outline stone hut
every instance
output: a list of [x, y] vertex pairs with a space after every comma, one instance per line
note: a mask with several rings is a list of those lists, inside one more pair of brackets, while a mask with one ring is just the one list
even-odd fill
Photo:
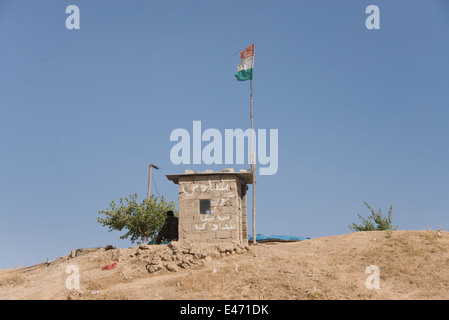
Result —
[[183, 174], [165, 175], [168, 179], [179, 185], [178, 205], [179, 209], [179, 241], [185, 241], [207, 243], [220, 243], [233, 241], [242, 244], [248, 244], [247, 213], [247, 185], [253, 183], [251, 171], [241, 170], [235, 173], [233, 169], [224, 169], [215, 172], [208, 170], [201, 172], [195, 172], [188, 170]]

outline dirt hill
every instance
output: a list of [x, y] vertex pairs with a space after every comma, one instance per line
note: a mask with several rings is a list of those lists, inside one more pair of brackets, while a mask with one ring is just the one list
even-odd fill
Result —
[[[20, 269], [0, 270], [0, 299], [79, 299], [83, 300], [112, 299], [169, 299], [173, 300], [224, 299], [262, 300], [293, 299], [449, 299], [449, 233], [441, 231], [397, 231], [391, 232], [380, 231], [376, 232], [361, 232], [288, 243], [280, 242], [260, 243], [243, 247], [235, 244], [217, 245], [184, 244], [177, 242], [168, 245], [142, 246], [124, 249], [110, 249], [100, 248], [76, 250], [70, 255], [51, 262]], [[367, 266], [378, 266], [379, 276], [379, 289], [374, 288], [370, 277], [376, 276]], [[77, 274], [72, 270], [79, 270], [79, 289], [69, 288], [76, 283], [70, 280]], [[106, 265], [114, 267], [103, 270]]]

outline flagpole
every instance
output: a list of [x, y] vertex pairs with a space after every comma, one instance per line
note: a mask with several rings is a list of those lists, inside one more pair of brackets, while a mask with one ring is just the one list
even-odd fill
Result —
[[[253, 137], [254, 133], [253, 116], [253, 85], [254, 63], [254, 42], [252, 45], [240, 52], [240, 63], [238, 67], [239, 72], [235, 74], [235, 75], [239, 81], [244, 81], [250, 79], [251, 94], [250, 105], [251, 134], [250, 139], [250, 156], [252, 178], [253, 190], [252, 213], [252, 222], [253, 240], [253, 244], [256, 244], [255, 216], [255, 186], [256, 182], [255, 173], [255, 154], [253, 150]], [[252, 55], [251, 66], [250, 69], [246, 63], [247, 59]], [[240, 71], [245, 71], [249, 69], [251, 70], [251, 74], [243, 72], [243, 74], [238, 75]], [[250, 75], [250, 78], [247, 77]]]
[[256, 244], [256, 240], [255, 219], [255, 189], [256, 185], [255, 172], [255, 156], [253, 150], [253, 135], [254, 131], [253, 120], [253, 79], [251, 79], [251, 102], [250, 107], [251, 129], [251, 137], [250, 141], [251, 147], [250, 145], [251, 155], [251, 166], [253, 185], [252, 209], [252, 222], [253, 240], [253, 244]]

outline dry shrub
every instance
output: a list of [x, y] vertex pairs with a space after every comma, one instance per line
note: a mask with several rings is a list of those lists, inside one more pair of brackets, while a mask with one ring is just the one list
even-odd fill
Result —
[[339, 277], [339, 262], [334, 260], [329, 263], [329, 268], [324, 271], [325, 275], [331, 279], [333, 280], [337, 280]]
[[428, 243], [428, 244], [435, 245], [436, 245], [441, 236], [441, 233], [442, 229], [440, 229], [436, 231], [428, 230], [424, 233], [424, 237]]
[[250, 265], [246, 264], [232, 264], [216, 269], [208, 269], [189, 273], [189, 275], [167, 281], [167, 286], [175, 288], [179, 291], [178, 296], [182, 299], [195, 299], [199, 298], [204, 299], [217, 299], [224, 296], [235, 295], [236, 291], [241, 295], [240, 289], [243, 285], [242, 281], [249, 282], [253, 281], [251, 274], [252, 270]]
[[209, 295], [218, 292], [223, 288], [223, 284], [227, 283], [232, 280], [232, 272], [237, 272], [229, 266], [218, 270], [214, 269], [209, 269], [199, 272], [192, 273], [187, 276], [177, 279], [169, 281], [169, 285], [173, 286], [177, 286], [181, 292], [186, 293], [192, 293], [192, 292], [205, 294]]
[[16, 272], [7, 272], [9, 273], [0, 274], [0, 286], [13, 286], [22, 284], [26, 279], [24, 276]]

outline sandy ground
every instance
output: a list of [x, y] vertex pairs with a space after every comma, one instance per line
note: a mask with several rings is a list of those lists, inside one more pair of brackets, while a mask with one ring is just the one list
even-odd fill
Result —
[[[166, 245], [107, 250], [103, 248], [83, 250], [74, 257], [66, 256], [50, 263], [19, 269], [0, 270], [0, 300], [12, 299], [61, 300], [71, 299], [84, 300], [185, 300], [215, 300], [219, 299], [266, 300], [324, 300], [362, 300], [409, 299], [420, 300], [449, 298], [449, 233], [442, 231], [397, 231], [391, 232], [379, 231], [375, 232], [360, 232], [288, 243], [280, 242], [260, 243], [246, 247], [236, 246], [228, 248], [193, 244], [186, 248], [177, 243], [171, 248]], [[102, 270], [105, 265], [117, 264], [112, 269]], [[73, 287], [79, 274], [79, 289]]]

